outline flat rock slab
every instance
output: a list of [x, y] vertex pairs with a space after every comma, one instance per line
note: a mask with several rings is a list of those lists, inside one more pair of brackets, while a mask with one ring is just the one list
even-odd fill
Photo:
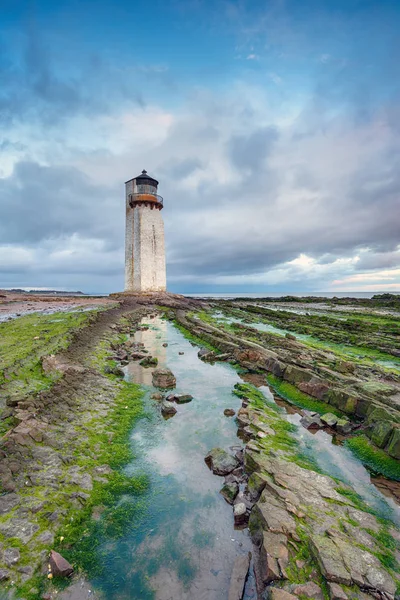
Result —
[[205, 462], [214, 474], [222, 476], [231, 473], [234, 469], [238, 467], [240, 463], [237, 458], [231, 455], [223, 449], [219, 448], [213, 448], [207, 455], [205, 458]]
[[235, 561], [231, 578], [229, 592], [228, 596], [228, 600], [242, 600], [243, 596], [250, 565], [251, 553], [246, 554], [248, 555], [238, 556]]

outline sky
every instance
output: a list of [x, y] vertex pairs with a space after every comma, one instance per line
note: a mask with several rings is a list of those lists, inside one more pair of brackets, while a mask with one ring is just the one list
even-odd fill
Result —
[[164, 198], [168, 290], [181, 293], [230, 292], [294, 293], [362, 291], [400, 291], [400, 6], [399, 0], [4, 0], [0, 5], [0, 287], [37, 287], [103, 293], [123, 290], [125, 201], [124, 183], [145, 169], [160, 182], [159, 192]]

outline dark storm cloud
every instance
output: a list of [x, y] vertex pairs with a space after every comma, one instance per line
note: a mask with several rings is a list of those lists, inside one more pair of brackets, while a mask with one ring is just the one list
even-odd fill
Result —
[[32, 162], [21, 162], [16, 165], [13, 172], [9, 177], [0, 179], [0, 207], [1, 211], [0, 238], [3, 244], [17, 244], [34, 245], [46, 239], [71, 235], [75, 233], [112, 241], [123, 221], [122, 211], [115, 212], [115, 201], [122, 189], [110, 189], [104, 186], [96, 185], [77, 169], [72, 167], [42, 166]]

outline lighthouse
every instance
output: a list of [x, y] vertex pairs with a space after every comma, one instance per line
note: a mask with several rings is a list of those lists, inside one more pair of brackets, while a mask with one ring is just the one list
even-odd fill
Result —
[[125, 248], [125, 291], [138, 293], [145, 292], [157, 292], [166, 290], [166, 275], [164, 233], [164, 226], [161, 211], [163, 207], [163, 198], [157, 194], [158, 188], [158, 181], [148, 175], [144, 169], [141, 174], [125, 183], [126, 197], [126, 225]]

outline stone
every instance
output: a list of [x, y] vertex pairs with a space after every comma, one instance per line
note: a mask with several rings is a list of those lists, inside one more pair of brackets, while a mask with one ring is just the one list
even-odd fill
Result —
[[348, 600], [348, 597], [341, 586], [335, 583], [329, 583], [328, 586], [330, 600]]
[[10, 572], [6, 569], [0, 568], [0, 582], [8, 580], [10, 577]]
[[74, 570], [72, 566], [62, 555], [55, 551], [51, 550], [49, 561], [51, 572], [54, 576], [67, 577], [71, 576]]
[[247, 509], [245, 503], [242, 502], [236, 503], [233, 508], [235, 526], [242, 525], [247, 521], [247, 513], [246, 515]]
[[192, 401], [194, 397], [189, 394], [178, 394], [174, 396], [175, 400], [176, 403], [181, 404], [187, 403]]
[[293, 334], [287, 333], [285, 334], [285, 338], [292, 341], [296, 341], [297, 338]]
[[242, 600], [244, 593], [245, 585], [247, 578], [249, 570], [250, 565], [251, 553], [246, 554], [248, 555], [238, 556], [235, 560], [231, 577], [229, 591], [228, 596], [228, 600]]
[[156, 392], [151, 395], [151, 399], [153, 399], [159, 401], [163, 400], [164, 397], [163, 394]]
[[232, 408], [228, 408], [224, 410], [224, 415], [230, 417], [235, 415], [235, 410], [231, 409]]
[[312, 552], [320, 567], [322, 573], [326, 579], [330, 582], [340, 583], [346, 585], [352, 585], [352, 578], [344, 563], [340, 552], [334, 542], [326, 536], [316, 535], [312, 535], [310, 538]]
[[8, 567], [10, 567], [16, 564], [20, 559], [20, 553], [19, 549], [15, 548], [6, 548], [4, 551], [3, 556], [3, 560]]
[[211, 469], [214, 474], [222, 476], [230, 473], [239, 466], [239, 462], [236, 457], [233, 456], [224, 450], [220, 448], [213, 448], [207, 455], [204, 460], [209, 468]]
[[320, 587], [313, 581], [308, 582], [303, 584], [296, 585], [291, 588], [293, 592], [298, 596], [305, 599], [320, 600], [324, 600], [324, 595]]
[[329, 390], [329, 385], [321, 380], [315, 381], [316, 378], [314, 378], [308, 382], [300, 382], [297, 386], [299, 390], [320, 400], [323, 400], [327, 391]]
[[184, 352], [181, 351], [177, 353], [180, 355], [184, 355]]
[[174, 416], [177, 412], [177, 410], [173, 403], [166, 400], [161, 403], [161, 412], [163, 416], [169, 416], [167, 417]]
[[269, 583], [272, 581], [283, 578], [282, 570], [279, 565], [282, 565], [284, 569], [288, 563], [288, 557], [287, 538], [285, 534], [272, 531], [264, 531], [262, 535], [262, 541], [260, 549], [260, 563], [262, 576], [264, 583]]
[[111, 374], [120, 377], [124, 377], [124, 372], [121, 368], [116, 366], [114, 367], [110, 366], [106, 366], [104, 369], [104, 373], [109, 374]]
[[238, 483], [236, 482], [229, 482], [224, 484], [224, 485], [220, 491], [221, 494], [229, 504], [233, 504], [234, 501], [238, 493], [239, 489]]
[[301, 425], [307, 429], [319, 429], [319, 428], [323, 427], [323, 423], [318, 415], [315, 416], [305, 415], [300, 420]]
[[20, 497], [15, 493], [10, 493], [0, 496], [0, 516], [9, 512], [16, 506], [21, 503]]
[[397, 459], [400, 460], [400, 428], [396, 427], [393, 431], [392, 435], [390, 439], [386, 450], [388, 454], [392, 457]]
[[282, 589], [278, 588], [270, 588], [270, 592], [269, 596], [270, 600], [297, 600], [297, 597], [290, 593]]
[[338, 421], [339, 419], [337, 416], [332, 413], [327, 413], [321, 416], [321, 420], [322, 422], [330, 427], [334, 427]]
[[345, 418], [339, 418], [336, 424], [336, 429], [340, 434], [345, 435], [346, 435], [352, 431], [352, 426], [349, 420]]
[[312, 372], [304, 368], [299, 367], [292, 365], [288, 365], [285, 370], [284, 375], [284, 379], [290, 383], [296, 385], [301, 382], [306, 382], [310, 381], [313, 377]]
[[157, 366], [158, 362], [158, 359], [155, 357], [149, 356], [147, 356], [141, 360], [139, 364], [144, 367], [150, 367]]
[[198, 357], [201, 358], [207, 355], [210, 351], [209, 349], [205, 348], [201, 348], [198, 352]]
[[166, 368], [158, 368], [153, 371], [152, 376], [152, 382], [154, 386], [162, 389], [166, 389], [175, 387], [176, 383], [176, 379], [174, 375], [170, 369]]
[[277, 359], [271, 357], [266, 360], [264, 367], [266, 370], [270, 372], [276, 376], [280, 378], [282, 378], [285, 370], [286, 369], [286, 365]]
[[393, 430], [393, 424], [388, 421], [378, 421], [371, 426], [371, 431], [369, 432], [369, 436], [373, 443], [380, 448], [384, 448], [388, 442]]

